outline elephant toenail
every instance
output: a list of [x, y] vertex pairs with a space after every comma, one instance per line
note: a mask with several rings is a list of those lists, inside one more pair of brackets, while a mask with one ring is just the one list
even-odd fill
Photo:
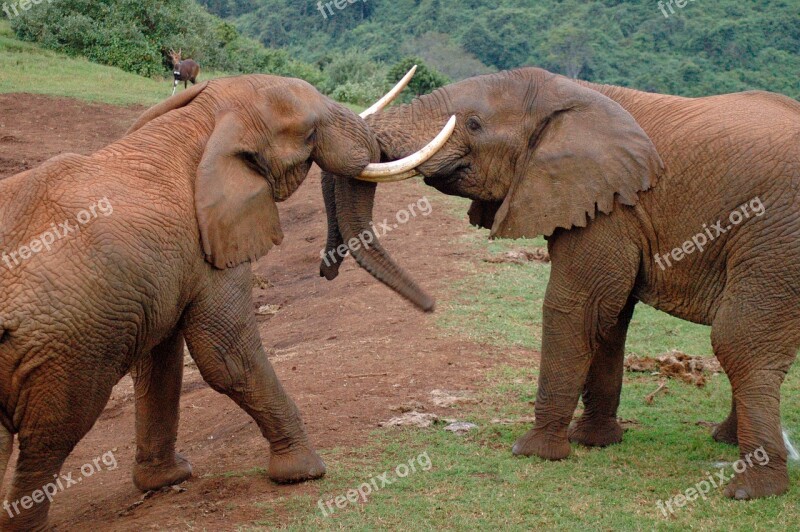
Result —
[[749, 499], [749, 496], [745, 489], [737, 489], [735, 493], [735, 499], [738, 500], [745, 500]]

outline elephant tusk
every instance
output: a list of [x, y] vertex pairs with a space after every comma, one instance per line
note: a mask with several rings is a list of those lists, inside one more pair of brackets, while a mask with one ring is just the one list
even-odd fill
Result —
[[379, 183], [389, 183], [398, 182], [410, 179], [419, 176], [420, 174], [416, 169], [412, 169], [405, 172], [400, 173], [395, 175], [378, 178], [372, 177], [362, 177], [360, 175], [357, 179], [364, 181], [374, 182]]
[[407, 179], [413, 177], [418, 173], [415, 169], [435, 155], [444, 145], [448, 141], [456, 126], [456, 116], [452, 116], [441, 132], [426, 146], [412, 155], [396, 161], [385, 163], [370, 163], [357, 179], [364, 181], [379, 183], [392, 182]]
[[382, 110], [390, 104], [406, 87], [414, 75], [417, 69], [417, 65], [414, 65], [404, 77], [384, 96], [369, 108], [360, 114], [360, 118], [365, 118]]

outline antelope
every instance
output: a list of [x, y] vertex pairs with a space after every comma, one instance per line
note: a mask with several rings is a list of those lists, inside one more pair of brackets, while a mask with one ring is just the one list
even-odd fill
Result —
[[173, 66], [173, 72], [174, 78], [173, 91], [172, 95], [174, 96], [177, 86], [180, 81], [184, 81], [184, 88], [188, 88], [188, 81], [190, 81], [194, 84], [196, 84], [196, 79], [200, 71], [200, 65], [191, 59], [181, 60], [182, 48], [177, 52], [171, 49], [169, 53]]

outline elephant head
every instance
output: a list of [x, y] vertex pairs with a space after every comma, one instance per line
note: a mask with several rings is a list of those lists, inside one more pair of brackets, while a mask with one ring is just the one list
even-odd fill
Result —
[[[381, 180], [414, 167], [422, 160], [417, 157], [405, 164], [378, 164], [380, 152], [375, 136], [364, 120], [343, 106], [322, 95], [305, 81], [263, 75], [212, 80], [184, 92], [147, 111], [129, 131], [131, 135], [153, 123], [169, 119], [178, 127], [195, 127], [207, 135], [196, 173], [195, 188], [195, 207], [205, 259], [218, 269], [232, 268], [242, 263], [258, 259], [283, 238], [276, 203], [286, 199], [300, 186], [314, 162], [324, 170], [340, 177], [342, 227], [347, 235], [369, 231], [374, 184], [358, 182], [360, 178]], [[366, 261], [363, 265], [400, 293], [426, 309], [432, 308], [432, 301], [405, 272], [390, 260], [378, 263]], [[380, 108], [391, 102], [391, 94], [376, 105]]]
[[378, 137], [384, 160], [395, 160], [415, 151], [429, 134], [451, 115], [458, 117], [458, 126], [446, 146], [417, 168], [428, 184], [447, 194], [462, 196], [474, 200], [469, 213], [471, 223], [491, 229], [491, 237], [512, 238], [550, 236], [558, 228], [584, 227], [598, 212], [611, 213], [616, 200], [625, 205], [636, 205], [639, 193], [652, 187], [664, 166], [652, 142], [632, 116], [613, 100], [578, 82], [534, 67], [468, 79], [416, 99], [409, 105], [398, 106], [366, 119]]

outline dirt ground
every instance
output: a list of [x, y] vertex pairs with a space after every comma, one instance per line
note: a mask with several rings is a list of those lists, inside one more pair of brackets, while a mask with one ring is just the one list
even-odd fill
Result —
[[[495, 348], [477, 345], [436, 329], [434, 316], [422, 314], [373, 279], [349, 258], [339, 278], [330, 283], [318, 276], [319, 253], [324, 244], [325, 224], [318, 175], [311, 175], [295, 195], [280, 206], [286, 241], [253, 267], [271, 286], [254, 288], [254, 311], [264, 305], [278, 306], [277, 314], [261, 317], [260, 334], [283, 383], [300, 408], [312, 440], [319, 449], [364, 445], [379, 423], [397, 414], [391, 408], [412, 401], [422, 402], [433, 412], [445, 413], [430, 403], [430, 391], [437, 389], [460, 390], [476, 389], [488, 369], [506, 359], [506, 354]], [[98, 529], [102, 530], [187, 529], [232, 530], [262, 517], [265, 509], [254, 506], [280, 497], [319, 493], [315, 483], [279, 487], [260, 474], [230, 479], [222, 474], [267, 466], [268, 446], [253, 421], [228, 398], [209, 389], [191, 362], [186, 366], [178, 447], [192, 462], [195, 476], [184, 485], [186, 492], [159, 493], [131, 509], [142, 497], [130, 480], [134, 456], [134, 411], [132, 386], [128, 376], [119, 384], [97, 424], [71, 455], [63, 471], [78, 474], [81, 466], [112, 450], [119, 465], [118, 470], [101, 472], [57, 496], [49, 516], [58, 530]], [[88, 154], [120, 137], [142, 110], [90, 104], [65, 99], [16, 94], [0, 96], [0, 179], [29, 168], [61, 152]], [[433, 294], [440, 298], [468, 263], [481, 261], [453, 242], [468, 229], [466, 218], [456, 219], [446, 213], [438, 193], [414, 181], [379, 188], [375, 220], [392, 219], [397, 211], [424, 196], [431, 198], [433, 214], [414, 218], [383, 237], [384, 246]], [[340, 466], [329, 462], [329, 470]]]

